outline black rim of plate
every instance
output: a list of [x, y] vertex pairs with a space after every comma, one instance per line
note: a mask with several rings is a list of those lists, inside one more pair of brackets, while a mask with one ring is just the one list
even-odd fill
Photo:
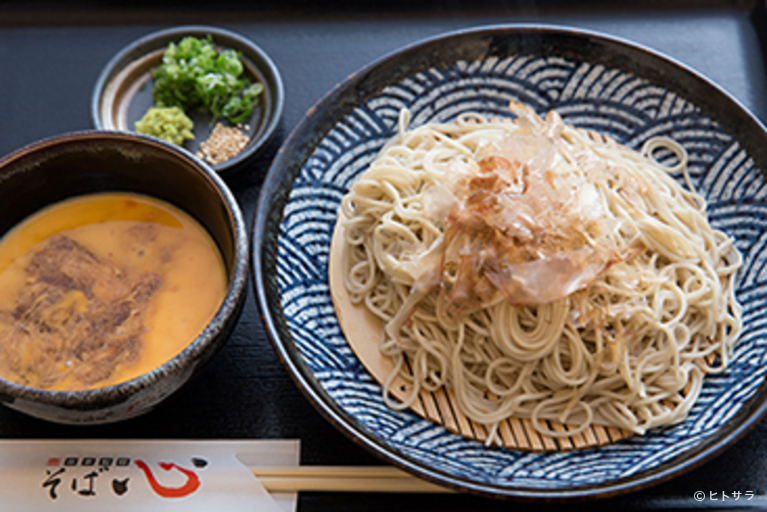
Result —
[[[384, 442], [369, 433], [328, 395], [306, 365], [289, 336], [279, 301], [276, 273], [277, 235], [293, 183], [316, 145], [343, 115], [351, 111], [359, 101], [379, 91], [381, 84], [393, 83], [419, 69], [459, 58], [477, 56], [477, 50], [485, 48], [501, 53], [507, 50], [545, 52], [555, 51], [559, 55], [578, 57], [586, 55], [604, 65], [628, 71], [665, 86], [684, 97], [693, 98], [698, 107], [732, 135], [748, 152], [762, 170], [767, 160], [767, 130], [741, 103], [702, 75], [669, 57], [635, 43], [597, 32], [553, 25], [508, 24], [487, 26], [454, 31], [416, 42], [386, 55], [359, 70], [322, 97], [287, 137], [269, 169], [262, 187], [253, 225], [252, 275], [257, 302], [266, 331], [278, 356], [299, 388], [321, 414], [352, 441], [388, 462], [425, 479], [444, 486], [488, 497], [530, 501], [563, 502], [612, 497], [656, 485], [693, 469], [720, 454], [751, 430], [767, 413], [767, 390], [763, 385], [718, 432], [686, 452], [654, 468], [640, 471], [633, 475], [599, 484], [555, 489], [543, 489], [518, 486], [501, 486], [459, 479], [433, 467], [426, 467], [407, 456], [389, 449]], [[454, 44], [458, 41], [474, 44]]]

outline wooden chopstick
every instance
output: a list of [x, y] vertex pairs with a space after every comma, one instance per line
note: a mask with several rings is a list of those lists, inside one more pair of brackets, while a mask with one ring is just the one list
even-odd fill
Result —
[[453, 492], [449, 489], [423, 480], [391, 466], [347, 466], [317, 466], [265, 467], [250, 467], [251, 472], [256, 476], [267, 491], [278, 492], [318, 491], [329, 492], [419, 492], [432, 493]]

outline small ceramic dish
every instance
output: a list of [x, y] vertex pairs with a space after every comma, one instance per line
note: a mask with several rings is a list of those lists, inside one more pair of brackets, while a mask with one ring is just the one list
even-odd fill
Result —
[[[284, 96], [282, 81], [277, 67], [266, 53], [250, 40], [230, 31], [208, 26], [184, 26], [164, 30], [147, 35], [128, 45], [111, 59], [98, 78], [91, 100], [91, 118], [95, 129], [130, 131], [135, 131], [135, 124], [153, 104], [151, 71], [162, 63], [163, 53], [171, 42], [177, 43], [186, 36], [202, 38], [210, 36], [215, 46], [221, 49], [233, 49], [241, 53], [245, 76], [252, 82], [260, 82], [263, 86], [263, 91], [249, 120], [241, 123], [242, 132], [250, 139], [242, 151], [225, 161], [211, 165], [222, 176], [242, 168], [265, 147], [275, 133], [282, 115]], [[214, 127], [209, 114], [197, 112], [186, 112], [195, 124], [194, 132], [195, 138], [185, 142], [183, 147], [195, 155], [199, 152], [201, 143], [207, 140]]]
[[30, 215], [45, 207], [76, 196], [99, 192], [129, 192], [153, 197], [174, 205], [194, 218], [208, 233], [219, 248], [225, 271], [225, 295], [220, 306], [203, 331], [172, 359], [143, 375], [115, 385], [83, 391], [55, 391], [32, 388], [0, 379], [0, 401], [12, 408], [39, 418], [62, 423], [92, 424], [119, 421], [148, 411], [179, 388], [209, 360], [225, 342], [238, 319], [244, 302], [248, 269], [248, 241], [242, 215], [235, 199], [221, 178], [208, 166], [172, 145], [156, 138], [120, 132], [95, 131], [68, 134], [30, 144], [0, 159], [0, 237]]

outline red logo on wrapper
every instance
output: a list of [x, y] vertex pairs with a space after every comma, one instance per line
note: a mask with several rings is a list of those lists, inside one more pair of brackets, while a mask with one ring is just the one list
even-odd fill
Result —
[[[110, 482], [103, 482], [115, 496], [120, 497], [129, 492], [130, 478], [126, 472], [131, 465], [131, 457], [49, 457], [46, 464], [45, 477], [41, 487], [47, 491], [49, 499], [56, 501], [59, 496], [59, 489], [72, 492], [81, 497], [93, 498], [97, 496], [98, 485], [97, 481], [100, 476], [109, 474]], [[152, 492], [162, 498], [184, 498], [196, 492], [202, 485], [200, 478], [194, 470], [187, 469], [173, 462], [158, 462], [157, 466], [166, 472], [177, 471], [186, 478], [181, 485], [170, 486], [162, 484], [163, 474], [156, 474], [148, 463], [140, 459], [135, 459], [134, 464], [143, 474]], [[208, 464], [205, 459], [194, 457], [191, 462], [195, 468], [203, 468]], [[88, 473], [83, 475], [83, 469]]]
[[167, 498], [177, 498], [189, 496], [196, 491], [200, 486], [200, 479], [193, 471], [183, 468], [174, 463], [166, 463], [162, 462], [158, 464], [163, 470], [168, 471], [175, 469], [185, 475], [187, 479], [184, 485], [177, 487], [167, 487], [160, 484], [147, 464], [141, 460], [136, 460], [135, 463], [144, 473], [152, 489], [157, 495]]

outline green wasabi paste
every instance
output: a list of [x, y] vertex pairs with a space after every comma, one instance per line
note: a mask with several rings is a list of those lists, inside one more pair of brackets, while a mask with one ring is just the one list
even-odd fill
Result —
[[194, 123], [184, 112], [180, 107], [150, 107], [141, 120], [135, 123], [135, 130], [140, 133], [157, 137], [177, 145], [182, 145], [184, 141], [194, 139], [193, 131]]

